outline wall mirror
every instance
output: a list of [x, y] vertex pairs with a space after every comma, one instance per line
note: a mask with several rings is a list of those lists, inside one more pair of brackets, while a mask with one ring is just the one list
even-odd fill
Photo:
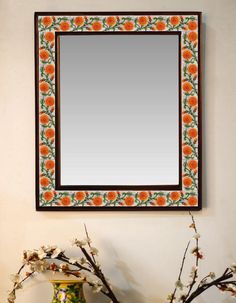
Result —
[[35, 13], [36, 136], [36, 205], [38, 210], [161, 210], [201, 209], [201, 127], [200, 104], [200, 24], [201, 12], [122, 13], [56, 13]]

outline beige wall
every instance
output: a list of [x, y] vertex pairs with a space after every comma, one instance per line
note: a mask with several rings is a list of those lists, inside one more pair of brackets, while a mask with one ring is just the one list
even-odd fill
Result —
[[[83, 223], [87, 224], [95, 244], [101, 251], [100, 258], [107, 274], [118, 289], [117, 293], [124, 302], [135, 303], [154, 303], [163, 302], [166, 295], [172, 288], [177, 274], [184, 248], [191, 232], [188, 228], [189, 218], [186, 212], [162, 212], [138, 213], [100, 212], [48, 213], [35, 211], [34, 182], [34, 69], [33, 16], [34, 11], [80, 11], [163, 10], [199, 10], [203, 12], [204, 30], [203, 40], [205, 58], [203, 63], [204, 101], [204, 210], [195, 214], [202, 236], [201, 246], [206, 255], [206, 260], [202, 262], [200, 270], [203, 274], [211, 270], [221, 273], [227, 265], [236, 260], [235, 230], [236, 226], [235, 174], [236, 168], [235, 158], [236, 152], [235, 132], [236, 128], [236, 85], [235, 80], [236, 62], [235, 58], [236, 50], [235, 28], [236, 0], [145, 0], [65, 0], [0, 0], [0, 136], [1, 140], [0, 157], [0, 269], [0, 301], [4, 302], [10, 285], [8, 278], [20, 265], [20, 253], [27, 248], [36, 248], [43, 244], [55, 243], [65, 248], [70, 248], [69, 239], [83, 234]], [[50, 302], [51, 289], [47, 282], [48, 276], [41, 276], [40, 283], [29, 283], [24, 292], [19, 293], [18, 302], [32, 302], [37, 303]], [[234, 301], [214, 290], [195, 301], [201, 303], [208, 302], [221, 303]], [[108, 302], [101, 298], [94, 297], [90, 302]]]

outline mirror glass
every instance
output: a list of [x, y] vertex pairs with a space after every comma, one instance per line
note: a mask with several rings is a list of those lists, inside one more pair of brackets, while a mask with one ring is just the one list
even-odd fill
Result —
[[104, 34], [80, 34], [74, 35], [68, 34], [59, 36], [59, 66], [60, 116], [60, 135], [61, 185], [174, 185], [179, 184], [179, 70], [179, 36], [175, 34], [151, 34], [121, 34], [113, 35]]

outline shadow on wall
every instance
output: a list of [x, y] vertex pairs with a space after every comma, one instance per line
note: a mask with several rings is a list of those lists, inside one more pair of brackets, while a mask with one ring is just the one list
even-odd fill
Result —
[[[125, 262], [120, 260], [117, 260], [116, 265], [114, 269], [118, 271], [123, 277], [126, 287], [126, 289], [116, 288], [118, 287], [113, 287], [114, 292], [119, 300], [121, 301], [119, 302], [130, 303], [141, 303], [154, 302], [158, 303], [163, 301], [160, 298], [156, 297], [151, 299], [144, 296], [142, 292], [138, 289], [142, 287], [141, 283], [144, 278], [145, 277], [140, 277], [140, 283], [135, 279], [131, 272], [131, 271]], [[87, 293], [86, 291], [86, 298], [88, 302], [93, 302], [93, 301], [97, 303], [110, 303], [109, 299], [107, 299], [101, 294], [93, 294], [91, 293], [91, 289], [89, 288]]]
[[[148, 301], [147, 300], [144, 296], [138, 289], [138, 287], [142, 285], [138, 283], [137, 282], [132, 275], [130, 270], [126, 263], [120, 260], [118, 260], [114, 269], [120, 271], [121, 275], [123, 275], [124, 280], [126, 285], [126, 289], [121, 289], [113, 286], [113, 290], [120, 302], [137, 303], [145, 303]], [[93, 301], [97, 303], [110, 303], [109, 299], [107, 299], [101, 294], [91, 294], [91, 290], [89, 287], [88, 292], [88, 294], [86, 291], [86, 298], [88, 302], [93, 302]]]
[[[145, 274], [141, 276], [137, 276], [130, 268], [128, 263], [124, 262], [120, 257], [110, 241], [104, 240], [101, 244], [105, 251], [107, 256], [110, 256], [110, 262], [115, 265], [112, 269], [110, 268], [105, 269], [105, 272], [108, 278], [111, 277], [111, 282], [113, 282], [113, 290], [116, 295], [117, 299], [122, 303], [146, 303], [148, 302], [163, 303], [163, 299], [155, 295], [155, 297], [150, 297], [148, 293], [143, 288], [143, 282], [145, 279]], [[91, 298], [91, 302], [95, 301], [97, 303], [110, 303], [109, 298], [108, 300], [102, 295], [97, 293], [95, 298], [93, 293], [91, 295], [91, 289], [89, 289], [88, 295], [85, 295], [89, 303]], [[116, 287], [112, 276], [117, 278], [120, 282], [120, 287]]]
[[[115, 289], [116, 294], [117, 292], [118, 297], [121, 301], [122, 302], [126, 302], [128, 297], [130, 303], [143, 303], [147, 302], [147, 301], [141, 292], [137, 289], [140, 285], [135, 279], [132, 274], [131, 271], [125, 262], [121, 260], [117, 260], [116, 264], [116, 268], [122, 273], [124, 279], [127, 284], [128, 289], [125, 290]], [[143, 277], [141, 277], [142, 281]]]

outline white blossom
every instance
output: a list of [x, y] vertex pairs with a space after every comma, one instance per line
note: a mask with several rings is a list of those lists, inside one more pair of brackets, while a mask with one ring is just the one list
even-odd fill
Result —
[[232, 273], [236, 273], [236, 263], [232, 263], [230, 267], [230, 269], [234, 272]]
[[23, 287], [22, 283], [17, 283], [15, 287], [17, 289], [22, 289]]
[[39, 259], [37, 252], [38, 251], [33, 250], [35, 251], [28, 250], [26, 251], [24, 251], [23, 254], [23, 264], [29, 264], [30, 261], [35, 261]]
[[192, 278], [194, 277], [198, 269], [198, 267], [194, 266], [193, 266], [190, 273], [189, 277]]
[[47, 253], [45, 252], [43, 247], [41, 247], [38, 251], [37, 253], [40, 260], [44, 259], [47, 255]]
[[15, 291], [11, 291], [8, 295], [8, 299], [7, 297], [9, 303], [14, 303], [14, 302], [16, 298]]
[[57, 258], [63, 251], [59, 248], [57, 246], [57, 248], [53, 250], [51, 257], [52, 258]]
[[59, 270], [60, 272], [64, 272], [69, 270], [69, 265], [66, 263], [61, 263], [59, 266]]
[[178, 302], [184, 302], [184, 301], [186, 298], [187, 294], [185, 293], [180, 294], [180, 297], [178, 298]]
[[91, 240], [88, 236], [87, 238], [87, 243], [90, 244], [93, 242]]
[[215, 279], [216, 276], [214, 272], [210, 272], [209, 275], [209, 276], [212, 280]]
[[20, 275], [18, 274], [14, 274], [10, 275], [10, 278], [13, 283], [18, 283], [20, 280]]
[[97, 248], [93, 247], [92, 246], [90, 250], [91, 254], [96, 255], [98, 255], [98, 251], [99, 252]]
[[190, 252], [192, 254], [196, 253], [199, 249], [199, 248], [195, 246], [195, 247], [192, 248]]
[[78, 262], [77, 261], [75, 258], [71, 258], [68, 260], [70, 264], [74, 264]]
[[198, 233], [195, 233], [193, 237], [193, 238], [197, 240], [198, 239], [202, 236]]
[[87, 263], [87, 260], [83, 257], [81, 257], [80, 260], [80, 262], [82, 265]]
[[199, 284], [199, 286], [202, 286], [206, 284], [207, 283], [207, 279], [206, 278], [202, 280]]
[[[167, 300], [170, 301], [173, 299], [174, 294], [172, 293], [167, 296]], [[176, 302], [174, 300], [171, 302]]]
[[45, 260], [39, 260], [37, 261], [31, 262], [30, 265], [31, 270], [34, 271], [38, 272], [42, 272], [46, 271], [49, 267], [49, 263]]
[[234, 292], [236, 292], [236, 286], [233, 284], [229, 284], [228, 287]]
[[96, 284], [92, 286], [94, 287], [92, 288], [94, 293], [97, 293], [101, 291], [103, 287], [103, 285]]
[[92, 286], [93, 292], [98, 293], [96, 292], [100, 292], [103, 287], [103, 284], [101, 280], [94, 276], [89, 274], [87, 276], [85, 273], [85, 278], [88, 283]]
[[46, 253], [50, 253], [54, 251], [57, 247], [56, 245], [45, 245], [47, 246], [42, 246], [42, 248]]
[[179, 280], [177, 280], [175, 284], [175, 286], [181, 290], [183, 289], [183, 283]]
[[88, 239], [86, 238], [83, 240], [79, 240], [76, 238], [71, 241], [71, 242], [73, 246], [81, 247], [87, 245], [88, 243]]

